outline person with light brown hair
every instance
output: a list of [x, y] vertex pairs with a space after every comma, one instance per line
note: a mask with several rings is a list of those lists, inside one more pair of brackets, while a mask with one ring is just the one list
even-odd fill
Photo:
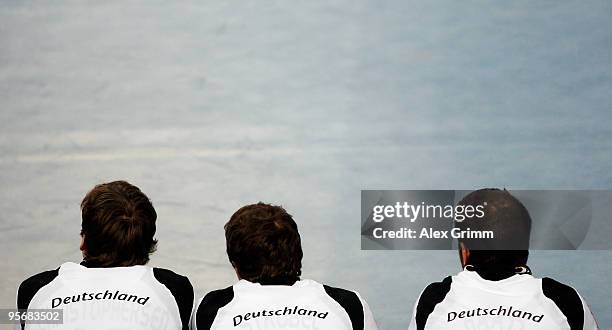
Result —
[[291, 215], [282, 207], [261, 203], [244, 206], [235, 212], [225, 226], [227, 255], [238, 277], [238, 282], [227, 288], [210, 292], [199, 301], [192, 317], [192, 329], [313, 329], [330, 330], [357, 329], [376, 330], [377, 326], [368, 305], [357, 292], [328, 286], [312, 280], [301, 279], [302, 258], [303, 254], [298, 226]]
[[[193, 300], [193, 289], [188, 279], [169, 270], [146, 266], [157, 245], [155, 237], [157, 214], [148, 197], [137, 187], [125, 181], [113, 181], [95, 186], [84, 198], [81, 204], [81, 248], [83, 259], [81, 263], [66, 262], [56, 269], [37, 274], [24, 281], [18, 289], [17, 306], [21, 310], [38, 309], [63, 310], [63, 323], [57, 329], [134, 329], [138, 330], [159, 329], [175, 330], [188, 328]], [[21, 329], [38, 329], [42, 325], [25, 322], [21, 324]]]
[[136, 187], [124, 181], [116, 181], [96, 186], [86, 195], [81, 203], [82, 218], [81, 227], [81, 250], [83, 254], [83, 265], [90, 267], [107, 267], [143, 265], [149, 261], [149, 256], [155, 251], [157, 242], [155, 238], [157, 214], [148, 197]]

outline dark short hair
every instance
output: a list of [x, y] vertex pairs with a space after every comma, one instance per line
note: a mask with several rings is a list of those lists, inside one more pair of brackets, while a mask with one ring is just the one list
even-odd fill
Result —
[[495, 236], [494, 240], [478, 239], [459, 239], [470, 251], [469, 263], [477, 267], [484, 266], [514, 267], [523, 266], [527, 264], [531, 224], [532, 220], [527, 210], [522, 203], [506, 190], [488, 188], [471, 192], [458, 203], [465, 206], [470, 205], [475, 207], [484, 205], [484, 215], [483, 219], [473, 218], [467, 218], [462, 222], [455, 223], [457, 227], [463, 230], [467, 228], [471, 230], [492, 230]]
[[261, 203], [244, 206], [234, 213], [224, 227], [226, 240], [227, 253], [230, 261], [235, 267], [240, 278], [262, 284], [283, 284], [290, 285], [299, 280], [301, 273], [301, 262], [303, 255], [300, 237], [297, 226], [291, 215], [283, 207], [266, 204]]
[[154, 238], [156, 230], [156, 212], [148, 197], [137, 187], [125, 181], [115, 181], [97, 185], [85, 196], [81, 204], [82, 218], [81, 233], [84, 237], [86, 249], [84, 259], [85, 264], [96, 267], [109, 267], [139, 265], [145, 265], [149, 260], [149, 255], [155, 251], [157, 242]]

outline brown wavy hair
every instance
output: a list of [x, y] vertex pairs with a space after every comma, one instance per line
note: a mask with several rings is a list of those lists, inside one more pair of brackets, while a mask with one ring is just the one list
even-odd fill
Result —
[[224, 227], [225, 231], [227, 252], [230, 261], [236, 269], [240, 278], [262, 284], [272, 284], [291, 285], [300, 279], [301, 271], [301, 262], [303, 255], [300, 237], [297, 226], [291, 215], [282, 207], [266, 204], [261, 203], [244, 206], [234, 213]]
[[149, 256], [156, 250], [157, 242], [154, 238], [156, 230], [156, 212], [148, 197], [137, 187], [125, 181], [115, 181], [95, 186], [84, 198], [81, 204], [82, 218], [81, 233], [84, 237], [85, 248], [84, 255], [84, 264], [91, 267], [109, 267], [143, 265], [149, 261]]

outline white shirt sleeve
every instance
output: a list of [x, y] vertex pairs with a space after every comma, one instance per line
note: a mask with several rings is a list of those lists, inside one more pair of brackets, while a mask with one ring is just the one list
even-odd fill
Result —
[[372, 313], [369, 306], [365, 300], [357, 293], [363, 307], [364, 323], [364, 330], [378, 330], [378, 328]]
[[203, 299], [203, 297], [196, 301], [192, 310], [192, 312], [190, 322], [190, 330], [197, 330], [196, 317], [196, 316], [199, 306], [201, 303]]
[[597, 323], [590, 309], [589, 305], [588, 305], [580, 294], [578, 294], [581, 300], [583, 307], [584, 314], [584, 318], [583, 329], [586, 330], [599, 330], [598, 324]]

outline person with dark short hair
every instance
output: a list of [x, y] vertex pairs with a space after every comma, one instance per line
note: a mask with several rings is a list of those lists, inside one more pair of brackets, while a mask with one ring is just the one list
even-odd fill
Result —
[[[68, 261], [56, 269], [37, 274], [22, 282], [18, 290], [17, 307], [24, 310], [40, 309], [63, 310], [63, 325], [53, 325], [53, 329], [134, 329], [139, 330], [162, 329], [169, 330], [188, 329], [194, 297], [192, 285], [188, 279], [169, 270], [146, 266], [150, 255], [155, 251], [157, 243], [155, 239], [157, 214], [150, 200], [139, 188], [124, 181], [115, 181], [95, 186], [84, 198], [81, 204], [81, 246], [83, 261], [79, 264]], [[21, 323], [21, 329], [39, 329], [50, 326], [25, 322]]]
[[225, 227], [227, 254], [239, 280], [236, 284], [227, 288], [210, 292], [197, 303], [192, 320], [192, 329], [321, 329], [340, 330], [344, 329], [373, 330], [378, 329], [367, 304], [357, 292], [323, 285], [315, 281], [300, 278], [301, 274], [303, 252], [297, 225], [290, 214], [281, 207], [262, 203], [242, 207], [232, 215]]
[[489, 230], [495, 234], [495, 239], [458, 239], [460, 260], [463, 270], [456, 275], [447, 277], [442, 281], [429, 284], [421, 294], [415, 305], [409, 330], [440, 329], [582, 329], [589, 330], [598, 329], [596, 322], [587, 304], [574, 288], [549, 278], [535, 278], [527, 264], [531, 226], [531, 217], [523, 204], [506, 190], [492, 189], [482, 189], [470, 193], [460, 201], [458, 205], [477, 207], [484, 207], [484, 216], [480, 218], [471, 217], [455, 224], [460, 230]]

